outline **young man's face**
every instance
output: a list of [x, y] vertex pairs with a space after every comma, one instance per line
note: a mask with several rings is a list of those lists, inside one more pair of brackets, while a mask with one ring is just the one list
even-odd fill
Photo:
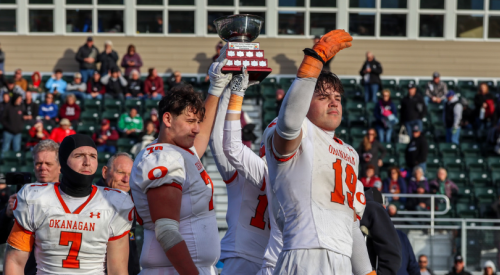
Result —
[[88, 146], [83, 146], [73, 150], [69, 157], [68, 156], [67, 164], [71, 169], [78, 173], [86, 175], [91, 175], [95, 173], [97, 169], [98, 164], [97, 157], [97, 150], [92, 147]]
[[307, 116], [307, 117], [312, 123], [321, 128], [328, 131], [332, 131], [336, 129], [341, 123], [342, 115], [341, 94], [333, 90], [333, 88], [329, 88], [322, 94], [314, 93]]
[[60, 80], [62, 77], [62, 73], [58, 72], [54, 74], [56, 75], [55, 76], [57, 80]]
[[187, 112], [186, 110], [177, 116], [172, 115], [170, 121], [165, 121], [166, 115], [163, 116], [166, 126], [170, 128], [168, 134], [172, 142], [176, 145], [185, 148], [189, 148], [193, 146], [195, 138], [200, 132], [200, 123], [201, 121], [198, 115], [189, 110]]

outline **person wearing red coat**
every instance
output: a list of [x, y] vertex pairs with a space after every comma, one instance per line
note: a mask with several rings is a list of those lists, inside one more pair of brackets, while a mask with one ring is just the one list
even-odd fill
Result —
[[163, 80], [162, 78], [158, 76], [157, 70], [155, 68], [151, 68], [147, 71], [149, 72], [148, 76], [144, 82], [144, 92], [147, 97], [151, 99], [157, 99], [159, 100], [165, 95], [164, 90], [164, 85]]
[[48, 132], [44, 129], [42, 120], [37, 120], [35, 124], [36, 125], [33, 125], [29, 131], [30, 138], [26, 145], [29, 149], [37, 145], [41, 140], [45, 140], [50, 138], [50, 136]]
[[117, 150], [116, 145], [117, 141], [119, 138], [119, 134], [114, 128], [110, 127], [110, 121], [107, 119], [103, 119], [101, 123], [101, 127], [97, 131], [93, 133], [92, 139], [93, 139], [97, 147], [97, 152], [107, 152], [111, 154], [115, 154]]
[[59, 116], [61, 119], [65, 118], [69, 120], [74, 130], [77, 126], [79, 121], [81, 111], [80, 107], [76, 104], [76, 99], [75, 95], [71, 94], [67, 94], [69, 95], [66, 98], [66, 103], [62, 105], [62, 106], [59, 111]]
[[74, 130], [69, 127], [71, 127], [71, 123], [70, 122], [67, 118], [63, 118], [60, 123], [60, 127], [54, 128], [52, 131], [50, 135], [50, 139], [59, 144], [61, 143], [66, 136], [77, 134]]
[[361, 178], [361, 181], [364, 186], [369, 188], [373, 187], [377, 188], [381, 193], [382, 189], [382, 180], [376, 175], [375, 174], [375, 169], [373, 165], [369, 164], [367, 167], [366, 172], [366, 176]]

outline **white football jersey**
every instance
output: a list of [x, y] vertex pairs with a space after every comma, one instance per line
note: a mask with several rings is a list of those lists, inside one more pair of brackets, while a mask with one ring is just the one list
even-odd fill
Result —
[[182, 198], [180, 214], [180, 233], [185, 241], [193, 261], [198, 268], [214, 266], [218, 261], [220, 254], [220, 245], [217, 225], [213, 203], [213, 183], [193, 148], [185, 149], [168, 143], [155, 143], [144, 148], [137, 156], [134, 162], [130, 183], [131, 188], [138, 215], [142, 219], [144, 227], [144, 242], [140, 262], [143, 269], [156, 268], [170, 268], [173, 275], [175, 270], [155, 236], [155, 225], [151, 218], [146, 192], [150, 189], [165, 185], [169, 185], [178, 188], [182, 191]]
[[268, 200], [266, 194], [266, 183], [264, 179], [258, 187], [250, 183], [241, 175], [236, 172], [232, 179], [226, 183], [228, 198], [228, 210], [226, 216], [226, 220], [228, 224], [228, 230], [221, 241], [221, 260], [233, 257], [240, 257], [256, 263], [262, 263], [264, 252], [269, 239], [270, 227], [268, 211]]
[[285, 158], [280, 157], [273, 149], [273, 136], [276, 122], [270, 124], [267, 134], [263, 137], [266, 148], [266, 157], [268, 165], [269, 180], [277, 202], [273, 207], [274, 216], [283, 234], [283, 250], [302, 249], [327, 249], [350, 257], [352, 250], [352, 225], [354, 218], [354, 203], [358, 182], [357, 178], [359, 158], [355, 150], [338, 138], [331, 138], [329, 134], [313, 124], [306, 118], [302, 125], [302, 141], [296, 152]]
[[134, 215], [134, 206], [130, 197], [127, 193], [116, 189], [94, 186], [91, 194], [85, 202], [72, 213], [62, 198], [59, 188], [59, 183], [26, 184], [18, 193], [14, 208], [15, 221], [27, 232], [35, 235], [35, 256], [37, 264], [37, 274], [104, 274], [106, 249], [108, 242], [128, 235], [131, 227]]

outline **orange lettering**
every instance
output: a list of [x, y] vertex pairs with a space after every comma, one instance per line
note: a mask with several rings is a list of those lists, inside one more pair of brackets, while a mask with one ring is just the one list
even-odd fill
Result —
[[55, 220], [55, 223], [54, 228], [60, 228], [59, 225], [60, 220]]
[[49, 227], [54, 227], [54, 220], [51, 219], [49, 223]]
[[78, 230], [82, 230], [83, 224], [82, 222], [79, 222], [78, 226]]
[[95, 229], [95, 223], [90, 223], [90, 227], [88, 231], [94, 231]]
[[65, 221], [63, 220], [60, 228], [66, 228], [65, 223]]
[[85, 225], [83, 229], [84, 231], [88, 231], [88, 227], [86, 222]]

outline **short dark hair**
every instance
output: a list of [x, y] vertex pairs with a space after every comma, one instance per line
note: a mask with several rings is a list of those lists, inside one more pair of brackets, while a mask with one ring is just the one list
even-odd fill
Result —
[[56, 73], [62, 73], [62, 70], [61, 69], [57, 69], [53, 72]]
[[191, 111], [201, 119], [202, 121], [205, 115], [205, 110], [204, 105], [199, 93], [195, 92], [191, 85], [181, 85], [173, 88], [169, 91], [167, 95], [162, 98], [159, 104], [159, 118], [161, 119], [166, 112], [168, 112], [176, 116], [180, 115], [184, 112]]
[[343, 95], [344, 91], [343, 86], [338, 76], [331, 72], [327, 71], [322, 71], [319, 76], [315, 87], [315, 93], [317, 93], [321, 95], [326, 95], [329, 88], [333, 88], [333, 90]]

